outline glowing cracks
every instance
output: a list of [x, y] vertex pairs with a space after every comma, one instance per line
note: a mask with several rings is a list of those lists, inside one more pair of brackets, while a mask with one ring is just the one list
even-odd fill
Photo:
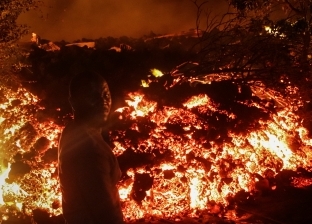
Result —
[[[62, 128], [51, 121], [37, 122], [36, 112], [42, 108], [38, 103], [40, 99], [23, 88], [18, 88], [13, 90], [8, 87], [4, 86], [0, 82], [0, 92], [4, 94], [3, 100], [0, 105], [0, 159], [15, 163], [13, 157], [18, 153], [21, 155], [29, 151], [34, 143], [33, 141], [41, 136], [45, 136], [51, 143], [49, 146], [51, 150], [58, 145], [58, 137]], [[56, 169], [56, 162], [53, 158], [49, 165], [42, 166], [42, 155], [34, 157], [32, 164], [32, 170], [28, 173], [16, 179], [11, 183], [6, 182], [10, 171], [10, 166], [6, 165], [0, 164], [0, 204], [4, 209], [8, 206], [17, 210], [21, 210], [23, 206], [23, 212], [29, 216], [35, 208], [42, 208], [47, 210], [50, 214], [57, 215], [61, 213], [61, 207], [51, 207], [52, 204], [57, 202], [60, 197], [60, 192], [57, 178], [54, 174]], [[5, 213], [2, 217], [4, 220]]]
[[141, 80], [141, 86], [145, 88], [149, 87], [149, 83], [146, 81], [145, 80]]
[[[159, 70], [155, 68], [151, 69], [150, 70], [150, 71], [153, 77], [158, 78], [164, 76], [164, 73]], [[141, 86], [145, 88], [148, 88], [150, 83], [153, 82], [151, 79], [146, 80], [148, 81], [144, 80], [141, 80]], [[151, 75], [148, 76], [151, 77]]]
[[162, 163], [160, 166], [160, 167], [163, 171], [166, 170], [172, 170], [176, 169], [176, 165], [166, 163]]
[[1, 171], [0, 176], [0, 205], [4, 205], [5, 204], [3, 200], [3, 187], [6, 183], [5, 181], [8, 177], [8, 175], [10, 171], [10, 163], [9, 165], [6, 169], [2, 170], [1, 168], [0, 173]]
[[[187, 214], [197, 216], [199, 211], [219, 210], [217, 205], [224, 205], [228, 203], [227, 199], [242, 190], [249, 191], [254, 190], [256, 181], [255, 173], [264, 176], [266, 170], [270, 169], [275, 174], [282, 169], [295, 169], [299, 167], [309, 167], [312, 156], [311, 148], [312, 142], [307, 131], [301, 125], [301, 119], [292, 113], [279, 111], [266, 120], [255, 120], [257, 128], [250, 128], [242, 133], [228, 130], [226, 141], [220, 141], [220, 134], [207, 119], [213, 114], [218, 115], [213, 118], [218, 119], [223, 117], [229, 121], [236, 119], [236, 114], [224, 109], [215, 101], [206, 94], [191, 96], [182, 103], [176, 106], [169, 105], [150, 100], [141, 92], [133, 92], [128, 94], [125, 107], [118, 109], [120, 120], [124, 119], [128, 132], [123, 128], [114, 130], [110, 137], [115, 146], [113, 150], [116, 156], [122, 155], [128, 148], [139, 154], [146, 155], [148, 160], [153, 162], [149, 165], [139, 165], [134, 168], [127, 169], [127, 178], [119, 183], [118, 187], [123, 206], [123, 214], [128, 221], [152, 216], [157, 217], [173, 217]], [[32, 143], [25, 142], [26, 133], [20, 131], [27, 123], [35, 135], [46, 137], [51, 143], [50, 147], [57, 146], [57, 140], [61, 128], [52, 122], [37, 122], [36, 117], [32, 113], [38, 109], [37, 99], [21, 88], [17, 93], [5, 89], [3, 92], [8, 101], [0, 105], [0, 148], [4, 157], [10, 162], [17, 151], [9, 153], [7, 145], [12, 146], [21, 153], [27, 152]], [[42, 208], [46, 210], [52, 215], [58, 215], [61, 211], [61, 207], [51, 208], [52, 203], [60, 204], [61, 196], [58, 181], [55, 177], [57, 161], [49, 162], [43, 167], [33, 162], [32, 170], [15, 183], [9, 184], [5, 182], [10, 169], [1, 167], [0, 174], [0, 205], [9, 206], [14, 205], [20, 210], [22, 203], [26, 214], [31, 214], [33, 209]], [[146, 196], [138, 203], [132, 199], [134, 179], [141, 174], [153, 175], [153, 184], [146, 192]], [[152, 68], [146, 86], [164, 74], [160, 71]], [[261, 104], [240, 102], [251, 107], [262, 108]], [[298, 179], [296, 186], [308, 184]], [[183, 76], [177, 76], [174, 80], [176, 84]], [[8, 203], [8, 195], [13, 197]], [[29, 112], [29, 104], [33, 109]]]
[[[150, 149], [156, 149], [155, 153], [166, 154], [168, 148], [173, 161], [164, 161], [146, 170], [145, 166], [127, 172], [129, 179], [121, 184], [119, 192], [125, 206], [123, 210], [125, 215], [131, 219], [143, 218], [145, 214], [166, 217], [178, 216], [186, 212], [190, 215], [196, 215], [198, 211], [212, 210], [219, 211], [218, 206], [228, 204], [227, 199], [242, 190], [247, 191], [254, 191], [257, 180], [254, 176], [255, 172], [262, 176], [269, 167], [275, 174], [281, 169], [295, 169], [300, 166], [307, 167], [312, 155], [310, 148], [312, 141], [308, 138], [306, 130], [300, 126], [300, 119], [293, 114], [281, 111], [271, 115], [270, 119], [256, 121], [258, 127], [242, 133], [228, 132], [229, 142], [217, 143], [204, 137], [198, 138], [197, 133], [207, 133], [211, 130], [209, 122], [203, 122], [196, 113], [203, 114], [210, 114], [216, 112], [223, 115], [228, 119], [236, 119], [236, 114], [221, 109], [220, 105], [205, 94], [194, 95], [185, 100], [179, 107], [167, 106], [157, 107], [157, 102], [151, 101], [139, 91], [128, 94], [127, 107], [117, 110], [122, 113], [123, 118], [132, 120], [133, 124], [128, 128], [139, 133], [146, 130], [139, 125], [139, 116], [144, 116], [152, 123], [148, 134], [149, 138], [139, 141], [137, 146], [133, 150], [137, 152], [146, 152]], [[146, 194], [140, 207], [130, 199], [134, 176], [138, 173], [152, 173], [154, 178], [153, 186]], [[114, 152], [118, 155], [122, 154], [127, 148], [133, 147], [130, 141], [118, 141], [125, 135], [122, 131], [117, 136], [112, 136], [115, 145]], [[291, 141], [294, 141], [296, 136], [306, 139], [300, 148], [292, 146]], [[251, 107], [261, 108], [261, 105], [250, 104]]]
[[19, 125], [12, 125], [10, 128], [6, 129], [5, 128], [4, 135], [6, 135], [11, 134], [9, 135], [14, 135], [16, 131], [20, 129], [22, 127]]
[[190, 206], [191, 208], [195, 208], [197, 207], [198, 199], [198, 198], [200, 194], [198, 190], [198, 186], [199, 182], [198, 178], [193, 178], [192, 180], [191, 178], [190, 185], [190, 200], [191, 198]]
[[139, 103], [141, 102], [144, 96], [143, 94], [129, 94], [128, 96], [132, 99], [130, 100], [126, 100], [127, 104], [131, 107], [136, 108], [138, 108]]
[[[126, 101], [127, 104], [135, 110], [130, 114], [133, 119], [134, 119], [137, 117], [144, 117], [153, 112], [156, 110], [157, 104], [156, 102], [148, 101], [143, 99], [144, 97], [144, 95], [139, 93], [129, 93], [128, 95], [130, 99]], [[127, 108], [119, 108], [121, 109], [116, 110], [117, 112], [121, 112]]]
[[190, 179], [190, 206], [192, 209], [196, 209], [196, 208], [201, 210], [206, 208], [207, 202], [207, 198], [206, 200], [202, 198], [203, 195], [201, 191], [203, 186], [202, 181], [200, 181], [198, 177], [197, 177]]
[[210, 98], [205, 94], [199, 94], [201, 95], [191, 97], [188, 101], [183, 104], [183, 106], [188, 108], [189, 109], [194, 108], [192, 107], [204, 106], [210, 103]]
[[[293, 157], [292, 152], [287, 145], [284, 140], [282, 134], [285, 134], [283, 133], [278, 133], [278, 130], [266, 129], [268, 130], [263, 130], [262, 132], [258, 131], [259, 132], [251, 132], [249, 137], [248, 138], [250, 143], [255, 149], [268, 151], [275, 155], [283, 161], [283, 168], [289, 168], [287, 169], [295, 168], [296, 164], [291, 163], [292, 155]], [[281, 136], [278, 135], [281, 134]], [[269, 125], [268, 128], [270, 127]]]

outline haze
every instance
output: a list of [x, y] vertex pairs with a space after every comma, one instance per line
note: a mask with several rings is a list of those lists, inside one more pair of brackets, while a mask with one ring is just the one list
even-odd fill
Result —
[[[196, 13], [196, 8], [190, 0], [64, 0], [44, 0], [44, 6], [38, 11], [32, 11], [25, 14], [21, 15], [18, 21], [20, 23], [25, 23], [31, 27], [30, 32], [34, 32], [38, 34], [43, 38], [55, 41], [63, 40], [72, 41], [83, 38], [95, 38], [111, 36], [116, 37], [124, 36], [139, 37], [148, 34], [152, 31], [158, 34], [165, 34], [186, 31], [195, 27]], [[212, 11], [217, 12], [226, 7], [226, 0], [220, 2], [213, 1], [210, 5]]]

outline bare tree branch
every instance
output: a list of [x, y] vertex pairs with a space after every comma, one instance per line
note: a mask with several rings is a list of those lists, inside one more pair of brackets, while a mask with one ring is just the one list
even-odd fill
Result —
[[292, 4], [291, 4], [289, 0], [285, 0], [285, 2], [292, 10], [298, 14], [303, 14], [303, 12], [298, 9]]

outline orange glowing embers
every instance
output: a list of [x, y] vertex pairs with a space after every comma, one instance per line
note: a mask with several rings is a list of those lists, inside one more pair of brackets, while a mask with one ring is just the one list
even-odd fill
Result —
[[[55, 150], [57, 146], [58, 136], [61, 130], [59, 126], [50, 121], [39, 122], [36, 117], [42, 108], [36, 104], [38, 104], [39, 99], [21, 86], [14, 90], [0, 84], [0, 92], [2, 96], [0, 104], [0, 157], [1, 155], [0, 168], [0, 207], [5, 209], [7, 206], [14, 208], [18, 211], [23, 211], [26, 215], [30, 215], [33, 209], [39, 208], [47, 210], [51, 214], [56, 215], [61, 213], [60, 207], [51, 207], [52, 204], [60, 200], [60, 194], [56, 172], [57, 154]], [[38, 144], [40, 139], [46, 139], [44, 145]]]
[[[126, 101], [129, 106], [130, 107], [134, 108], [134, 109], [130, 115], [133, 118], [139, 117], [143, 117], [147, 115], [148, 113], [156, 111], [155, 110], [156, 105], [157, 107], [157, 103], [155, 102], [149, 102], [145, 100], [143, 100], [144, 96], [143, 94], [137, 93], [129, 93], [128, 96], [130, 99]], [[127, 108], [121, 108], [117, 110], [115, 111], [117, 112], [121, 112]]]
[[[228, 200], [240, 191], [253, 192], [258, 191], [260, 185], [269, 185], [261, 177], [274, 176], [284, 169], [295, 170], [299, 167], [308, 168], [312, 157], [311, 147], [312, 141], [308, 137], [307, 130], [301, 126], [300, 119], [288, 108], [280, 109], [271, 114], [267, 105], [259, 100], [238, 100], [229, 107], [206, 92], [193, 91], [191, 87], [184, 85], [188, 89], [177, 94], [175, 99], [174, 91], [167, 94], [176, 102], [168, 102], [165, 98], [149, 100], [148, 96], [154, 95], [140, 92], [129, 93], [126, 100], [127, 106], [114, 111], [119, 119], [111, 130], [110, 137], [124, 173], [123, 179], [119, 184], [119, 191], [126, 220], [154, 217], [169, 218], [198, 215], [200, 211], [220, 212], [228, 204]], [[56, 170], [57, 162], [55, 155], [58, 136], [63, 128], [48, 120], [39, 122], [37, 117], [41, 109], [37, 104], [39, 99], [20, 87], [16, 92], [1, 85], [0, 90], [5, 97], [0, 103], [0, 150], [2, 162], [0, 180], [0, 206], [14, 206], [18, 211], [22, 206], [26, 214], [31, 214], [32, 210], [37, 208], [46, 209], [50, 215], [57, 215], [61, 213], [60, 205], [61, 199]], [[182, 79], [185, 84], [185, 77], [178, 76], [162, 90], [168, 91], [179, 87]], [[297, 178], [292, 181], [295, 186], [307, 186], [310, 180]], [[16, 173], [15, 165], [29, 169], [26, 173]], [[150, 71], [163, 78], [158, 70]], [[282, 99], [278, 98], [282, 105], [288, 105]], [[277, 186], [270, 185], [272, 190]], [[147, 87], [144, 91], [149, 92]]]
[[0, 206], [6, 205], [5, 204], [5, 203], [3, 199], [3, 189], [6, 184], [5, 180], [8, 178], [8, 175], [10, 171], [10, 166], [6, 168], [2, 165], [1, 167], [0, 182]]
[[[139, 135], [146, 136], [141, 139], [135, 135], [127, 136], [127, 132], [121, 131], [123, 138], [128, 140], [116, 141], [114, 152], [120, 154], [130, 148], [134, 153], [146, 153], [150, 155], [150, 160], [138, 167], [128, 170], [128, 178], [121, 186], [121, 192], [125, 215], [129, 219], [135, 219], [150, 216], [171, 217], [187, 215], [195, 215], [196, 211], [215, 210], [220, 210], [222, 206], [228, 204], [227, 199], [242, 190], [247, 191], [257, 191], [265, 183], [257, 177], [266, 176], [269, 171], [274, 175], [284, 169], [295, 169], [299, 167], [307, 167], [312, 157], [307, 144], [303, 144], [297, 152], [291, 149], [289, 141], [300, 133], [305, 133], [300, 125], [300, 119], [286, 109], [270, 114], [268, 118], [255, 120], [256, 128], [242, 132], [228, 130], [226, 139], [219, 141], [224, 137], [216, 135], [210, 138], [210, 133], [215, 127], [208, 122], [215, 114], [219, 117], [226, 116], [229, 123], [239, 119], [236, 113], [219, 108], [220, 104], [216, 103], [206, 94], [201, 94], [189, 97], [179, 107], [167, 106], [159, 107], [157, 102], [149, 100], [140, 93], [130, 93], [127, 110], [118, 110], [122, 115], [122, 121], [128, 124], [130, 129]], [[153, 186], [146, 191], [146, 197], [136, 203], [130, 199], [133, 180], [136, 173], [150, 174], [153, 178]], [[253, 107], [267, 114], [267, 109], [257, 103], [249, 103], [248, 108]], [[111, 137], [117, 139], [118, 135], [116, 131]], [[277, 186], [271, 186], [273, 190]], [[243, 101], [238, 104], [245, 104]]]

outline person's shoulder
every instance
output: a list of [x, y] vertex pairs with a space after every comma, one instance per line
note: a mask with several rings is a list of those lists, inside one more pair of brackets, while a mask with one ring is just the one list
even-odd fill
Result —
[[77, 133], [81, 133], [83, 129], [81, 125], [79, 125], [75, 122], [74, 121], [70, 121], [69, 124], [68, 122], [62, 132], [62, 135], [74, 135], [72, 134], [76, 135]]
[[79, 125], [73, 121], [71, 122], [69, 122], [65, 127], [62, 132], [60, 140], [60, 144], [65, 143], [65, 142], [68, 143], [72, 144], [77, 141], [83, 139], [85, 139], [84, 135], [86, 134], [85, 131], [81, 125]]

